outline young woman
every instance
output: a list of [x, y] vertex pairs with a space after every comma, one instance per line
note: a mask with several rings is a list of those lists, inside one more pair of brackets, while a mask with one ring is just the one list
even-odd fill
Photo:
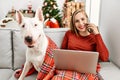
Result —
[[[88, 17], [85, 11], [83, 10], [76, 10], [73, 14], [71, 18], [71, 24], [70, 28], [72, 28], [68, 31], [67, 31], [65, 35], [62, 43], [62, 47], [60, 48], [65, 49], [76, 50], [91, 51], [95, 51], [99, 52], [99, 60], [104, 61], [108, 61], [109, 55], [108, 51], [106, 47], [98, 30], [97, 26], [93, 24], [88, 22]], [[44, 80], [99, 80], [98, 78], [98, 74], [94, 75], [95, 74], [85, 73], [79, 73], [74, 71], [64, 70], [55, 70], [53, 69], [45, 78]], [[100, 68], [100, 66], [98, 62], [97, 70], [95, 71], [99, 72]]]

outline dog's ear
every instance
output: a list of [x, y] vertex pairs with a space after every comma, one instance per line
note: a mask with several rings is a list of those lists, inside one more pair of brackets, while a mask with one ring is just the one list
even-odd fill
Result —
[[43, 13], [41, 8], [39, 8], [36, 10], [35, 17], [36, 19], [37, 17], [40, 21], [44, 21], [44, 18]]
[[20, 25], [22, 23], [23, 17], [22, 13], [20, 11], [16, 11], [16, 20]]

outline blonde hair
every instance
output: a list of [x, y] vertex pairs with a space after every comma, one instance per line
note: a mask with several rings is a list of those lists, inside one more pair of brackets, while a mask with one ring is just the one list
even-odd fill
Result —
[[86, 18], [88, 19], [87, 13], [86, 13], [84, 9], [78, 9], [72, 14], [70, 26], [72, 32], [76, 34], [78, 37], [79, 33], [79, 32], [75, 26], [75, 17], [78, 13], [82, 13], [85, 14]]

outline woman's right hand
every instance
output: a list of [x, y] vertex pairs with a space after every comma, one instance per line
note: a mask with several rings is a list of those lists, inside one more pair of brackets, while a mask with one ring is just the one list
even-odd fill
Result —
[[15, 78], [19, 78], [22, 72], [22, 69], [17, 69], [14, 74]]

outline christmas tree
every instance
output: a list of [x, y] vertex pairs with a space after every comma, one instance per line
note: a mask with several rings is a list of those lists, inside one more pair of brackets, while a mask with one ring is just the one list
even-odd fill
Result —
[[43, 4], [43, 7], [42, 8], [45, 21], [47, 19], [55, 18], [53, 19], [56, 19], [58, 22], [60, 27], [62, 27], [62, 20], [61, 22], [62, 15], [60, 14], [60, 10], [58, 8], [57, 4], [55, 0], [45, 0]]

